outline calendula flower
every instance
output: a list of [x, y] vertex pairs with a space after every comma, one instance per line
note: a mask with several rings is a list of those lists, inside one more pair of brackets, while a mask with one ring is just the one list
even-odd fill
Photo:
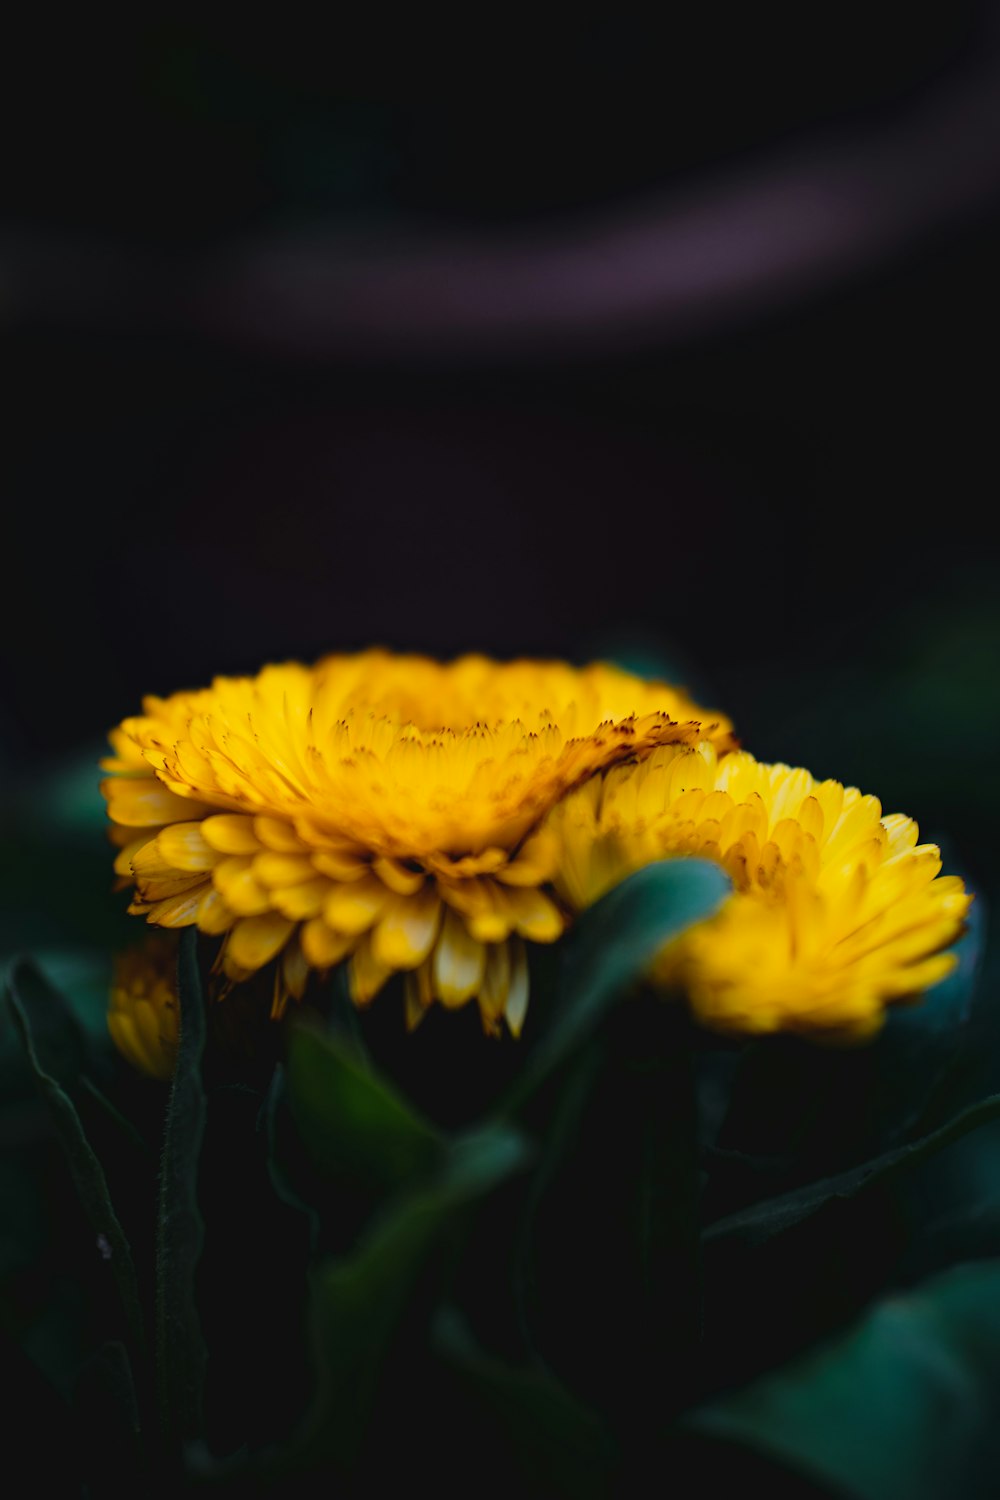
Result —
[[276, 959], [275, 1010], [304, 992], [308, 974], [348, 959], [352, 998], [365, 1005], [394, 971], [406, 971], [407, 1019], [414, 1025], [434, 999], [452, 1008], [477, 999], [486, 1029], [520, 1031], [528, 999], [524, 941], [550, 943], [562, 933], [566, 917], [550, 891], [557, 843], [538, 826], [557, 800], [598, 771], [671, 742], [693, 743], [707, 734], [728, 745], [729, 723], [700, 710], [679, 691], [600, 664], [577, 670], [558, 662], [499, 663], [474, 655], [444, 665], [423, 657], [370, 652], [328, 658], [312, 668], [293, 663], [267, 667], [254, 678], [218, 678], [209, 689], [145, 700], [143, 715], [125, 720], [111, 736], [115, 756], [103, 764], [112, 774], [102, 786], [120, 849], [115, 869], [136, 891], [131, 910], [166, 928], [191, 925], [224, 938], [219, 965], [229, 980], [238, 982]]
[[177, 940], [172, 933], [153, 933], [144, 943], [119, 955], [115, 961], [107, 1022], [110, 1033], [119, 1051], [137, 1070], [164, 1081], [172, 1076], [176, 1061], [179, 1033], [176, 969], [177, 963]]
[[942, 876], [939, 848], [918, 842], [918, 824], [901, 814], [883, 815], [879, 800], [832, 780], [817, 782], [806, 770], [758, 762], [744, 751], [720, 755], [713, 743], [657, 749], [642, 763], [613, 769], [576, 790], [549, 817], [545, 830], [558, 836], [561, 851], [555, 887], [575, 910], [588, 906], [631, 871], [654, 860], [683, 854], [720, 862], [733, 879], [734, 890], [717, 915], [664, 947], [652, 975], [663, 987], [685, 991], [698, 1018], [711, 1027], [737, 1032], [796, 1031], [862, 1037], [879, 1029], [886, 1004], [917, 996], [949, 973], [957, 959], [944, 951], [958, 937], [971, 900], [958, 877]]

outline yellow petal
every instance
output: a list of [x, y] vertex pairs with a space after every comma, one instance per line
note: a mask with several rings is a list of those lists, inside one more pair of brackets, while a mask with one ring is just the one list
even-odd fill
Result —
[[201, 826], [205, 841], [219, 853], [234, 855], [247, 855], [259, 852], [262, 847], [254, 830], [254, 817], [236, 814], [220, 814], [205, 818]]
[[425, 877], [423, 872], [409, 869], [399, 860], [380, 858], [373, 861], [372, 870], [394, 893], [406, 896], [415, 894], [424, 885]]
[[510, 951], [507, 942], [490, 945], [487, 949], [483, 982], [478, 995], [478, 1001], [485, 1031], [491, 1035], [498, 1034], [507, 1003], [511, 974]]
[[392, 898], [388, 889], [376, 878], [369, 876], [364, 880], [345, 885], [335, 885], [326, 900], [323, 915], [328, 924], [344, 933], [359, 934], [370, 929], [386, 909]]
[[370, 942], [364, 938], [351, 957], [348, 972], [352, 1000], [359, 1007], [367, 1006], [390, 977], [392, 970], [378, 961], [373, 955]]
[[286, 989], [294, 999], [301, 1000], [307, 985], [309, 973], [309, 965], [299, 940], [288, 943], [282, 958], [282, 976]]
[[441, 902], [435, 890], [431, 887], [428, 892], [411, 897], [399, 897], [380, 919], [372, 934], [372, 951], [377, 961], [390, 968], [407, 970], [416, 968], [430, 953], [438, 933], [441, 920]]
[[115, 859], [113, 866], [115, 873], [124, 878], [130, 878], [132, 874], [132, 860], [149, 842], [148, 834], [144, 833], [137, 839], [132, 839], [123, 845]]
[[101, 790], [108, 804], [108, 814], [114, 822], [130, 827], [148, 827], [189, 820], [203, 809], [203, 805], [191, 799], [179, 797], [165, 787], [155, 777], [129, 778], [113, 778], [101, 782]]
[[517, 939], [512, 939], [510, 944], [511, 962], [511, 973], [508, 989], [505, 1016], [509, 1030], [516, 1039], [520, 1036], [528, 1008], [529, 994], [529, 973], [525, 945]]
[[514, 919], [513, 924], [519, 934], [532, 941], [542, 943], [554, 942], [561, 936], [566, 922], [554, 901], [544, 892], [536, 887], [509, 888], [505, 894]]
[[295, 886], [271, 890], [271, 900], [274, 907], [287, 917], [296, 920], [307, 920], [320, 915], [325, 901], [332, 888], [332, 883], [324, 877], [318, 877]]
[[153, 903], [177, 896], [196, 889], [203, 889], [205, 881], [204, 874], [184, 872], [174, 872], [160, 877], [136, 879], [136, 888], [142, 900], [147, 903]]
[[448, 904], [461, 913], [472, 936], [483, 943], [496, 943], [506, 938], [514, 924], [514, 910], [506, 901], [504, 891], [491, 879], [467, 879], [458, 881], [441, 881], [440, 886], [441, 894]]
[[421, 1003], [418, 985], [415, 977], [416, 971], [406, 973], [404, 987], [404, 1016], [406, 1028], [409, 1033], [414, 1032], [426, 1015], [426, 1009]]
[[178, 869], [192, 871], [208, 871], [219, 861], [219, 853], [209, 845], [204, 836], [202, 822], [175, 823], [162, 830], [157, 838], [157, 846], [167, 863]]
[[536, 886], [551, 881], [559, 862], [560, 848], [558, 837], [553, 830], [546, 828], [538, 831], [527, 839], [514, 859], [496, 871], [496, 878], [506, 885], [519, 886]]
[[300, 938], [303, 951], [310, 965], [318, 969], [326, 969], [340, 962], [351, 950], [357, 941], [355, 935], [334, 932], [320, 917], [304, 923], [301, 929]]
[[271, 851], [266, 851], [256, 856], [253, 865], [253, 873], [260, 882], [270, 888], [295, 886], [313, 878], [316, 872], [311, 860], [307, 857], [300, 854], [284, 854]]
[[433, 1000], [433, 982], [430, 963], [426, 961], [415, 970], [406, 973], [404, 987], [405, 1022], [408, 1031], [412, 1032], [420, 1024]]
[[369, 874], [370, 868], [368, 862], [351, 852], [337, 853], [327, 849], [320, 849], [312, 855], [312, 861], [316, 870], [339, 882], [350, 882], [360, 880]]
[[219, 935], [229, 930], [237, 919], [235, 914], [228, 907], [219, 892], [212, 886], [208, 886], [204, 891], [198, 907], [197, 922], [200, 931], [208, 935]]
[[108, 1015], [107, 1020], [109, 1031], [118, 1049], [126, 1059], [143, 1072], [155, 1077], [170, 1077], [169, 1071], [163, 1074], [158, 1073], [156, 1069], [158, 1058], [149, 1054], [138, 1032], [132, 1013], [114, 1012]]
[[270, 893], [257, 880], [252, 871], [252, 858], [248, 856], [233, 856], [223, 859], [213, 870], [212, 878], [216, 887], [231, 910], [242, 916], [258, 915], [271, 907]]
[[308, 846], [298, 836], [290, 824], [281, 819], [263, 815], [259, 815], [253, 819], [253, 830], [260, 843], [268, 849], [280, 853], [294, 854], [308, 852]]
[[200, 885], [191, 891], [150, 904], [147, 915], [147, 923], [170, 928], [178, 928], [194, 924], [197, 920], [197, 913], [204, 887]]
[[244, 918], [236, 923], [229, 934], [226, 949], [226, 962], [241, 970], [255, 971], [273, 959], [284, 946], [294, 929], [295, 923], [273, 912]]
[[433, 954], [432, 969], [435, 993], [441, 1003], [450, 1008], [460, 1006], [476, 995], [482, 982], [487, 952], [483, 945], [472, 937], [461, 917], [448, 908], [444, 916], [443, 928]]
[[147, 902], [156, 902], [180, 894], [204, 883], [205, 877], [204, 872], [193, 872], [176, 869], [165, 860], [160, 850], [158, 840], [148, 842], [133, 856], [131, 867], [137, 889], [142, 899]]

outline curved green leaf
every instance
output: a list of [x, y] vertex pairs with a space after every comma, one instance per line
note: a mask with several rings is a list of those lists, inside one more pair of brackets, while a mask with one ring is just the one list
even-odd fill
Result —
[[908, 1293], [883, 1300], [847, 1332], [809, 1354], [690, 1415], [685, 1424], [701, 1433], [761, 1449], [862, 1500], [971, 1500], [996, 1494], [1000, 1463], [1000, 1260], [957, 1268]]
[[341, 1465], [350, 1466], [363, 1437], [367, 1416], [389, 1346], [435, 1247], [462, 1223], [467, 1210], [527, 1163], [528, 1148], [521, 1134], [503, 1127], [492, 1127], [458, 1139], [450, 1146], [439, 1171], [424, 1187], [397, 1200], [351, 1256], [322, 1264], [313, 1277], [310, 1314], [319, 1376], [317, 1398], [297, 1445], [297, 1462], [309, 1461], [320, 1452], [334, 1457]]
[[[37, 1065], [64, 1089], [71, 1088], [77, 1082], [86, 1059], [86, 1039], [70, 1002], [33, 960], [21, 959], [12, 965], [9, 984], [25, 1016], [30, 1019], [31, 1042]], [[105, 1009], [107, 1004], [107, 995], [105, 990]]]
[[[56, 1134], [65, 1153], [71, 1176], [85, 1212], [95, 1234], [100, 1259], [109, 1266], [121, 1300], [130, 1334], [138, 1350], [144, 1348], [144, 1331], [135, 1270], [130, 1245], [112, 1204], [104, 1171], [87, 1137], [75, 1107], [60, 1083], [42, 1065], [37, 1050], [32, 1020], [36, 1007], [30, 1002], [22, 1004], [15, 988], [26, 970], [19, 965], [12, 976], [8, 1002], [15, 1024], [22, 1039], [37, 1086], [49, 1110]], [[48, 1054], [58, 1066], [66, 1060], [57, 1048], [49, 1047]]]
[[842, 1173], [820, 1179], [801, 1188], [759, 1201], [748, 1208], [718, 1220], [708, 1226], [703, 1236], [707, 1242], [738, 1238], [751, 1246], [758, 1245], [805, 1220], [832, 1199], [848, 1199], [883, 1182], [894, 1174], [918, 1165], [925, 1158], [982, 1125], [1000, 1118], [1000, 1094], [995, 1094], [966, 1109], [937, 1131]]
[[342, 1177], [377, 1191], [396, 1188], [434, 1167], [442, 1158], [446, 1143], [436, 1129], [415, 1113], [389, 1083], [367, 1068], [341, 1037], [325, 1033], [306, 1023], [294, 1025], [288, 1044], [288, 1098], [292, 1116], [308, 1152], [318, 1169], [334, 1177]]

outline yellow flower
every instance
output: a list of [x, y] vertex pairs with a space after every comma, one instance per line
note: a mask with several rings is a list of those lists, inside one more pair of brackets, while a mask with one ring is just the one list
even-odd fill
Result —
[[119, 1051], [137, 1069], [157, 1079], [166, 1080], [172, 1076], [176, 1061], [179, 1032], [179, 1019], [176, 984], [177, 942], [172, 933], [151, 934], [145, 943], [118, 956], [115, 963], [107, 1021], [110, 1033]]
[[579, 788], [551, 813], [545, 829], [559, 838], [561, 853], [555, 887], [573, 909], [585, 908], [631, 871], [668, 855], [695, 855], [719, 862], [733, 878], [734, 891], [717, 915], [665, 947], [654, 968], [654, 977], [663, 987], [685, 991], [697, 1016], [711, 1027], [738, 1032], [796, 1031], [862, 1037], [879, 1029], [886, 1004], [918, 995], [947, 975], [957, 960], [943, 951], [958, 937], [971, 900], [958, 877], [942, 877], [939, 849], [919, 843], [917, 823], [899, 814], [883, 816], [879, 800], [833, 781], [818, 782], [805, 770], [759, 763], [745, 751], [720, 755], [713, 744], [659, 748], [641, 764], [619, 767]]
[[597, 772], [671, 742], [695, 743], [705, 733], [730, 744], [729, 724], [717, 715], [707, 717], [679, 691], [600, 664], [577, 670], [559, 662], [497, 662], [471, 655], [445, 665], [422, 657], [370, 652], [328, 658], [312, 668], [293, 663], [266, 667], [254, 678], [218, 678], [209, 689], [145, 700], [143, 716], [127, 719], [111, 736], [116, 755], [103, 764], [113, 775], [102, 784], [120, 851], [115, 871], [137, 890], [131, 910], [164, 927], [196, 925], [205, 933], [225, 935], [219, 963], [228, 980], [240, 981], [276, 958], [275, 1011], [303, 993], [310, 969], [325, 970], [349, 956], [352, 995], [359, 1006], [370, 1001], [393, 971], [407, 971], [407, 1020], [415, 1025], [433, 999], [453, 1008], [477, 999], [486, 1029], [520, 1031], [528, 999], [524, 941], [551, 942], [561, 934], [566, 918], [550, 892], [555, 845], [537, 826], [559, 798]]

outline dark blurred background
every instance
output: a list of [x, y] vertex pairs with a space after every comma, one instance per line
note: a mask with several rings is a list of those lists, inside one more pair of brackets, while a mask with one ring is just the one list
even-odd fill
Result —
[[440, 653], [657, 654], [727, 708], [752, 750], [859, 783], [953, 840], [982, 882], [998, 826], [997, 585], [986, 529], [996, 497], [995, 284], [1000, 232], [1000, 38], [993, 6], [932, 4], [920, 10], [851, 5], [797, 19], [627, 7], [602, 20], [485, 22], [448, 36], [382, 18], [322, 40], [286, 24], [139, 15], [102, 37], [87, 18], [31, 23], [6, 50], [0, 285], [5, 487], [0, 754], [9, 785], [91, 745], [147, 691], [166, 692], [273, 660], [377, 642]]

